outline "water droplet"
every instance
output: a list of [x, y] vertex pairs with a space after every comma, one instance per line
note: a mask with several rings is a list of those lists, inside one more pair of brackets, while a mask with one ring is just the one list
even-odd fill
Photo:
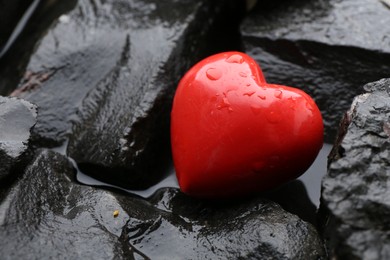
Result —
[[242, 77], [246, 78], [247, 76], [248, 75], [244, 72], [239, 72], [239, 75]]
[[306, 108], [310, 110], [311, 111], [313, 111], [313, 104], [312, 104], [308, 102], [306, 102]]
[[290, 109], [295, 110], [296, 108], [296, 98], [292, 97], [289, 97], [288, 100], [290, 104], [289, 105]]
[[278, 113], [274, 111], [270, 111], [270, 112], [266, 114], [266, 117], [268, 121], [269, 122], [273, 124], [275, 124], [279, 122], [281, 117], [282, 116]]
[[260, 95], [257, 95], [260, 99], [265, 100], [266, 98], [267, 97], [263, 94], [258, 94]]
[[246, 84], [247, 88], [248, 87], [252, 85], [249, 83]]
[[283, 94], [282, 90], [278, 90], [280, 89], [274, 91], [274, 96], [279, 99], [281, 99]]
[[251, 78], [256, 81], [256, 77], [253, 75], [251, 75]]
[[230, 103], [226, 97], [225, 96], [217, 106], [217, 109], [220, 110], [224, 108], [230, 108]]
[[253, 95], [253, 94], [257, 92], [254, 91], [250, 91], [243, 94], [244, 95], [245, 95], [249, 97]]
[[221, 78], [222, 74], [221, 70], [220, 70], [216, 68], [209, 68], [206, 72], [206, 76], [211, 80], [219, 80], [217, 79]]
[[252, 169], [254, 173], [261, 173], [264, 168], [266, 165], [267, 164], [263, 161], [257, 161], [252, 164]]
[[233, 54], [235, 55], [232, 55], [226, 59], [226, 62], [231, 63], [237, 63], [242, 64], [244, 60], [242, 56], [238, 54]]
[[250, 108], [251, 108], [252, 112], [256, 115], [260, 114], [262, 110], [262, 107], [252, 105]]

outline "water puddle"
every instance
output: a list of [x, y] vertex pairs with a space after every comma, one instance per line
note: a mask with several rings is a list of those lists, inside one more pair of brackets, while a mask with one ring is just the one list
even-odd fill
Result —
[[[333, 145], [328, 144], [324, 144], [324, 145], [315, 161], [309, 169], [305, 172], [306, 173], [297, 179], [302, 181], [307, 191], [309, 197], [312, 203], [318, 207], [320, 202], [321, 182], [323, 177], [326, 173], [327, 169], [327, 157]], [[74, 166], [77, 170], [77, 175], [76, 177], [78, 182], [88, 185], [93, 186], [110, 187], [119, 189], [127, 192], [133, 194], [140, 196], [144, 198], [148, 198], [154, 194], [158, 190], [162, 188], [179, 188], [179, 186], [175, 174], [174, 167], [171, 168], [168, 176], [164, 179], [155, 185], [145, 190], [134, 190], [126, 189], [105, 183], [95, 179], [83, 173], [77, 168], [77, 164], [70, 158], [73, 162]], [[54, 149], [57, 151], [64, 154], [66, 147], [65, 143], [64, 146]]]
[[306, 173], [297, 179], [303, 182], [307, 191], [309, 197], [312, 202], [318, 207], [320, 202], [321, 184], [322, 179], [327, 171], [327, 157], [332, 149], [332, 145], [325, 143], [315, 161], [309, 169], [305, 172]]
[[148, 198], [152, 196], [156, 191], [162, 188], [179, 188], [179, 187], [173, 167], [170, 171], [169, 175], [164, 179], [163, 180], [147, 189], [143, 190], [134, 190], [126, 189], [113, 185], [108, 184], [95, 179], [83, 173], [79, 170], [78, 169], [76, 164], [73, 160], [73, 163], [76, 169], [77, 169], [77, 173], [76, 177], [77, 181], [83, 184], [93, 186], [98, 186], [115, 188], [144, 198]]

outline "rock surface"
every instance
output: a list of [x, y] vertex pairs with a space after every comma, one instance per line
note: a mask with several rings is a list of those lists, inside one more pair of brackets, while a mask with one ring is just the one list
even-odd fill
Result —
[[[0, 62], [0, 95], [9, 95], [18, 86], [20, 79], [23, 75], [26, 67], [31, 55], [35, 48], [37, 43], [46, 32], [55, 19], [61, 14], [72, 8], [78, 0], [70, 0], [66, 1], [58, 0], [20, 0], [12, 1], [0, 0]], [[1, 47], [1, 42], [5, 43]]]
[[245, 51], [256, 59], [263, 69], [266, 78], [268, 82], [288, 85], [301, 88], [315, 98], [323, 114], [326, 133], [325, 141], [332, 143], [339, 122], [342, 117], [343, 112], [347, 110], [354, 97], [362, 92], [361, 86], [368, 82], [374, 81], [387, 76], [390, 68], [390, 27], [386, 25], [390, 23], [389, 8], [379, 1], [367, 0], [338, 0], [320, 1], [295, 0], [291, 1], [259, 1], [257, 8], [249, 15], [245, 19], [241, 26]]
[[133, 247], [152, 259], [172, 259], [172, 257], [180, 259], [325, 259], [325, 254], [320, 240], [314, 227], [295, 216], [285, 211], [276, 203], [260, 198], [225, 203], [217, 202], [208, 202], [192, 199], [175, 189], [163, 189], [151, 199], [151, 203], [157, 208], [155, 214], [148, 214], [146, 219], [142, 219], [131, 217], [126, 226], [123, 236]]
[[15, 98], [0, 97], [0, 188], [5, 188], [3, 187], [9, 183], [5, 183], [7, 178], [12, 178], [17, 176], [9, 176], [15, 174], [27, 164], [28, 160], [28, 144], [30, 137], [30, 131], [36, 122], [37, 110], [36, 106], [26, 101]]
[[322, 188], [321, 213], [324, 234], [327, 244], [330, 257], [336, 259], [390, 259], [390, 165], [389, 161], [390, 141], [390, 79], [383, 79], [364, 86], [366, 93], [356, 97], [349, 111], [345, 116], [340, 127], [339, 137], [330, 158], [328, 173], [323, 180]]
[[[175, 189], [163, 189], [148, 200], [128, 195], [81, 185], [74, 181], [75, 170], [69, 160], [64, 156], [52, 151], [41, 150], [28, 167], [22, 179], [10, 188], [0, 207], [0, 249], [3, 259], [23, 259], [27, 258], [44, 259], [52, 258], [59, 259], [178, 259], [230, 259], [234, 258], [257, 259], [324, 259], [324, 251], [321, 241], [314, 227], [285, 211], [275, 203], [261, 198], [255, 198], [243, 201], [219, 203], [206, 202], [189, 198]], [[119, 214], [114, 218], [114, 210], [118, 210]]]
[[[69, 138], [68, 154], [77, 161], [79, 168], [84, 172], [104, 181], [128, 188], [145, 188], [155, 183], [164, 176], [164, 169], [169, 161], [169, 116], [171, 101], [177, 83], [188, 68], [219, 45], [214, 40], [225, 21], [239, 19], [239, 12], [237, 4], [232, 5], [233, 1], [150, 1], [136, 0], [130, 1], [112, 0], [103, 2], [94, 1], [80, 1], [73, 11], [60, 17], [58, 23], [49, 31], [30, 61], [27, 76], [15, 94], [23, 97], [37, 104], [41, 109], [33, 135], [40, 147], [45, 140], [45, 146], [59, 146]], [[226, 15], [234, 11], [238, 18], [230, 19]]]
[[0, 56], [9, 38], [20, 20], [32, 2], [31, 0], [15, 0], [13, 1], [1, 0], [0, 3]]
[[[78, 185], [73, 182], [75, 171], [72, 165], [66, 157], [51, 151], [41, 151], [36, 157], [33, 163], [29, 165], [22, 179], [12, 187], [0, 207], [0, 244], [2, 259], [125, 259], [127, 255], [118, 239], [121, 233], [121, 228], [127, 221], [126, 214], [116, 199], [108, 192], [96, 190], [90, 187]], [[117, 218], [113, 217], [113, 210], [120, 210], [120, 214]], [[132, 199], [128, 197], [128, 205], [132, 204]]]

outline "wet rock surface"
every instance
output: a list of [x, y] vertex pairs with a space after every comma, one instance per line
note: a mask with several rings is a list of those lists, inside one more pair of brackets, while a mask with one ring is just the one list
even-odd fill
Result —
[[[285, 211], [275, 203], [261, 198], [254, 198], [242, 201], [229, 202], [206, 202], [190, 198], [175, 189], [163, 189], [147, 200], [136, 197], [104, 190], [79, 184], [74, 181], [75, 171], [70, 161], [64, 156], [49, 150], [40, 150], [27, 168], [23, 178], [9, 189], [7, 197], [0, 206], [0, 246], [3, 259], [47, 258], [76, 259], [82, 258], [95, 259], [176, 259], [214, 259], [218, 258], [229, 259], [234, 258], [257, 259], [320, 259], [325, 256], [321, 241], [314, 227]], [[114, 218], [116, 209], [120, 213]]]
[[46, 33], [51, 24], [57, 19], [59, 15], [74, 7], [77, 0], [70, 0], [66, 1], [56, 0], [27, 0], [7, 1], [5, 0], [0, 3], [1, 22], [0, 29], [0, 95], [9, 95], [17, 87], [29, 61], [31, 55], [36, 47], [37, 43]]
[[323, 181], [322, 188], [321, 214], [324, 233], [330, 256], [336, 259], [390, 259], [390, 224], [389, 220], [390, 212], [390, 177], [389, 158], [390, 144], [389, 140], [390, 134], [390, 125], [389, 121], [390, 113], [390, 79], [383, 79], [364, 86], [366, 93], [356, 97], [349, 111], [345, 116], [341, 124], [339, 138], [331, 154], [328, 172]]
[[150, 201], [156, 208], [156, 214], [150, 214], [146, 221], [131, 217], [125, 228], [124, 236], [134, 247], [153, 259], [160, 258], [166, 259], [172, 256], [181, 259], [268, 259], [274, 258], [281, 259], [320, 259], [325, 256], [322, 248], [322, 244], [313, 226], [286, 212], [274, 202], [260, 198], [253, 198], [242, 201], [228, 202], [209, 202], [193, 199], [174, 189], [162, 189]]
[[[79, 185], [72, 182], [75, 172], [74, 168], [67, 158], [57, 153], [50, 151], [43, 151], [38, 153], [34, 161], [28, 167], [22, 179], [15, 185], [10, 188], [7, 196], [0, 206], [0, 246], [3, 259], [78, 259], [82, 258], [95, 259], [125, 259], [126, 255], [118, 239], [121, 233], [121, 227], [126, 223], [125, 214], [118, 202], [110, 193]], [[113, 217], [113, 210], [120, 210], [121, 214], [117, 218]], [[128, 205], [132, 204], [132, 199], [128, 197]]]
[[[80, 1], [73, 11], [60, 17], [57, 23], [44, 38], [29, 63], [26, 76], [18, 90], [13, 93], [39, 105], [41, 109], [34, 132], [34, 138], [40, 147], [44, 141], [46, 146], [59, 146], [69, 138], [68, 154], [76, 160], [81, 170], [101, 180], [128, 188], [146, 188], [163, 177], [161, 173], [169, 160], [169, 115], [172, 97], [178, 81], [188, 68], [219, 46], [214, 40], [218, 31], [227, 19], [226, 14], [233, 11], [232, 1], [186, 1], [182, 2], [160, 1], [128, 1], [112, 0], [103, 2], [95, 1]], [[240, 17], [236, 4], [234, 11]]]
[[326, 134], [325, 138], [326, 142], [332, 142], [339, 122], [352, 101], [353, 97], [361, 93], [363, 84], [388, 76], [388, 72], [390, 68], [390, 28], [386, 25], [390, 23], [389, 8], [380, 1], [360, 0], [337, 1], [339, 0], [321, 1], [294, 0], [288, 1], [259, 2], [257, 6], [244, 20], [241, 26], [242, 37], [245, 50], [257, 60], [263, 69], [264, 74], [268, 82], [288, 85], [301, 88], [314, 97], [323, 113]]
[[23, 16], [32, 2], [31, 0], [19, 0], [11, 1], [1, 0], [0, 3], [0, 51], [5, 46], [7, 41], [20, 20]]
[[36, 122], [37, 110], [36, 106], [26, 101], [15, 98], [0, 97], [0, 187], [4, 188], [8, 184], [7, 179], [15, 177], [10, 175], [17, 175], [20, 170], [25, 166], [28, 160], [28, 144], [30, 136], [30, 131]]

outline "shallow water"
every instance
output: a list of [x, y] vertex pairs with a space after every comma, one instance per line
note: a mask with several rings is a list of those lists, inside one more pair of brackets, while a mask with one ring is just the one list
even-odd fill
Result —
[[[298, 179], [303, 182], [307, 191], [308, 195], [310, 199], [314, 205], [319, 206], [320, 193], [321, 189], [321, 183], [322, 177], [326, 174], [327, 166], [327, 157], [330, 151], [332, 146], [329, 144], [324, 144], [324, 145], [312, 166]], [[77, 181], [84, 184], [93, 186], [112, 187], [146, 198], [152, 196], [158, 189], [163, 188], [171, 187], [172, 188], [179, 188], [179, 186], [175, 174], [174, 168], [171, 168], [169, 175], [164, 179], [160, 182], [153, 186], [145, 190], [132, 190], [120, 188], [116, 186], [107, 184], [91, 177], [79, 171], [75, 162], [73, 162], [75, 167], [77, 170]], [[63, 151], [61, 148], [56, 151]]]
[[309, 169], [302, 176], [297, 179], [300, 180], [304, 183], [306, 189], [309, 197], [312, 202], [318, 207], [320, 202], [321, 185], [322, 177], [326, 174], [327, 168], [327, 158], [331, 150], [332, 146], [333, 145], [325, 143], [315, 161]]

